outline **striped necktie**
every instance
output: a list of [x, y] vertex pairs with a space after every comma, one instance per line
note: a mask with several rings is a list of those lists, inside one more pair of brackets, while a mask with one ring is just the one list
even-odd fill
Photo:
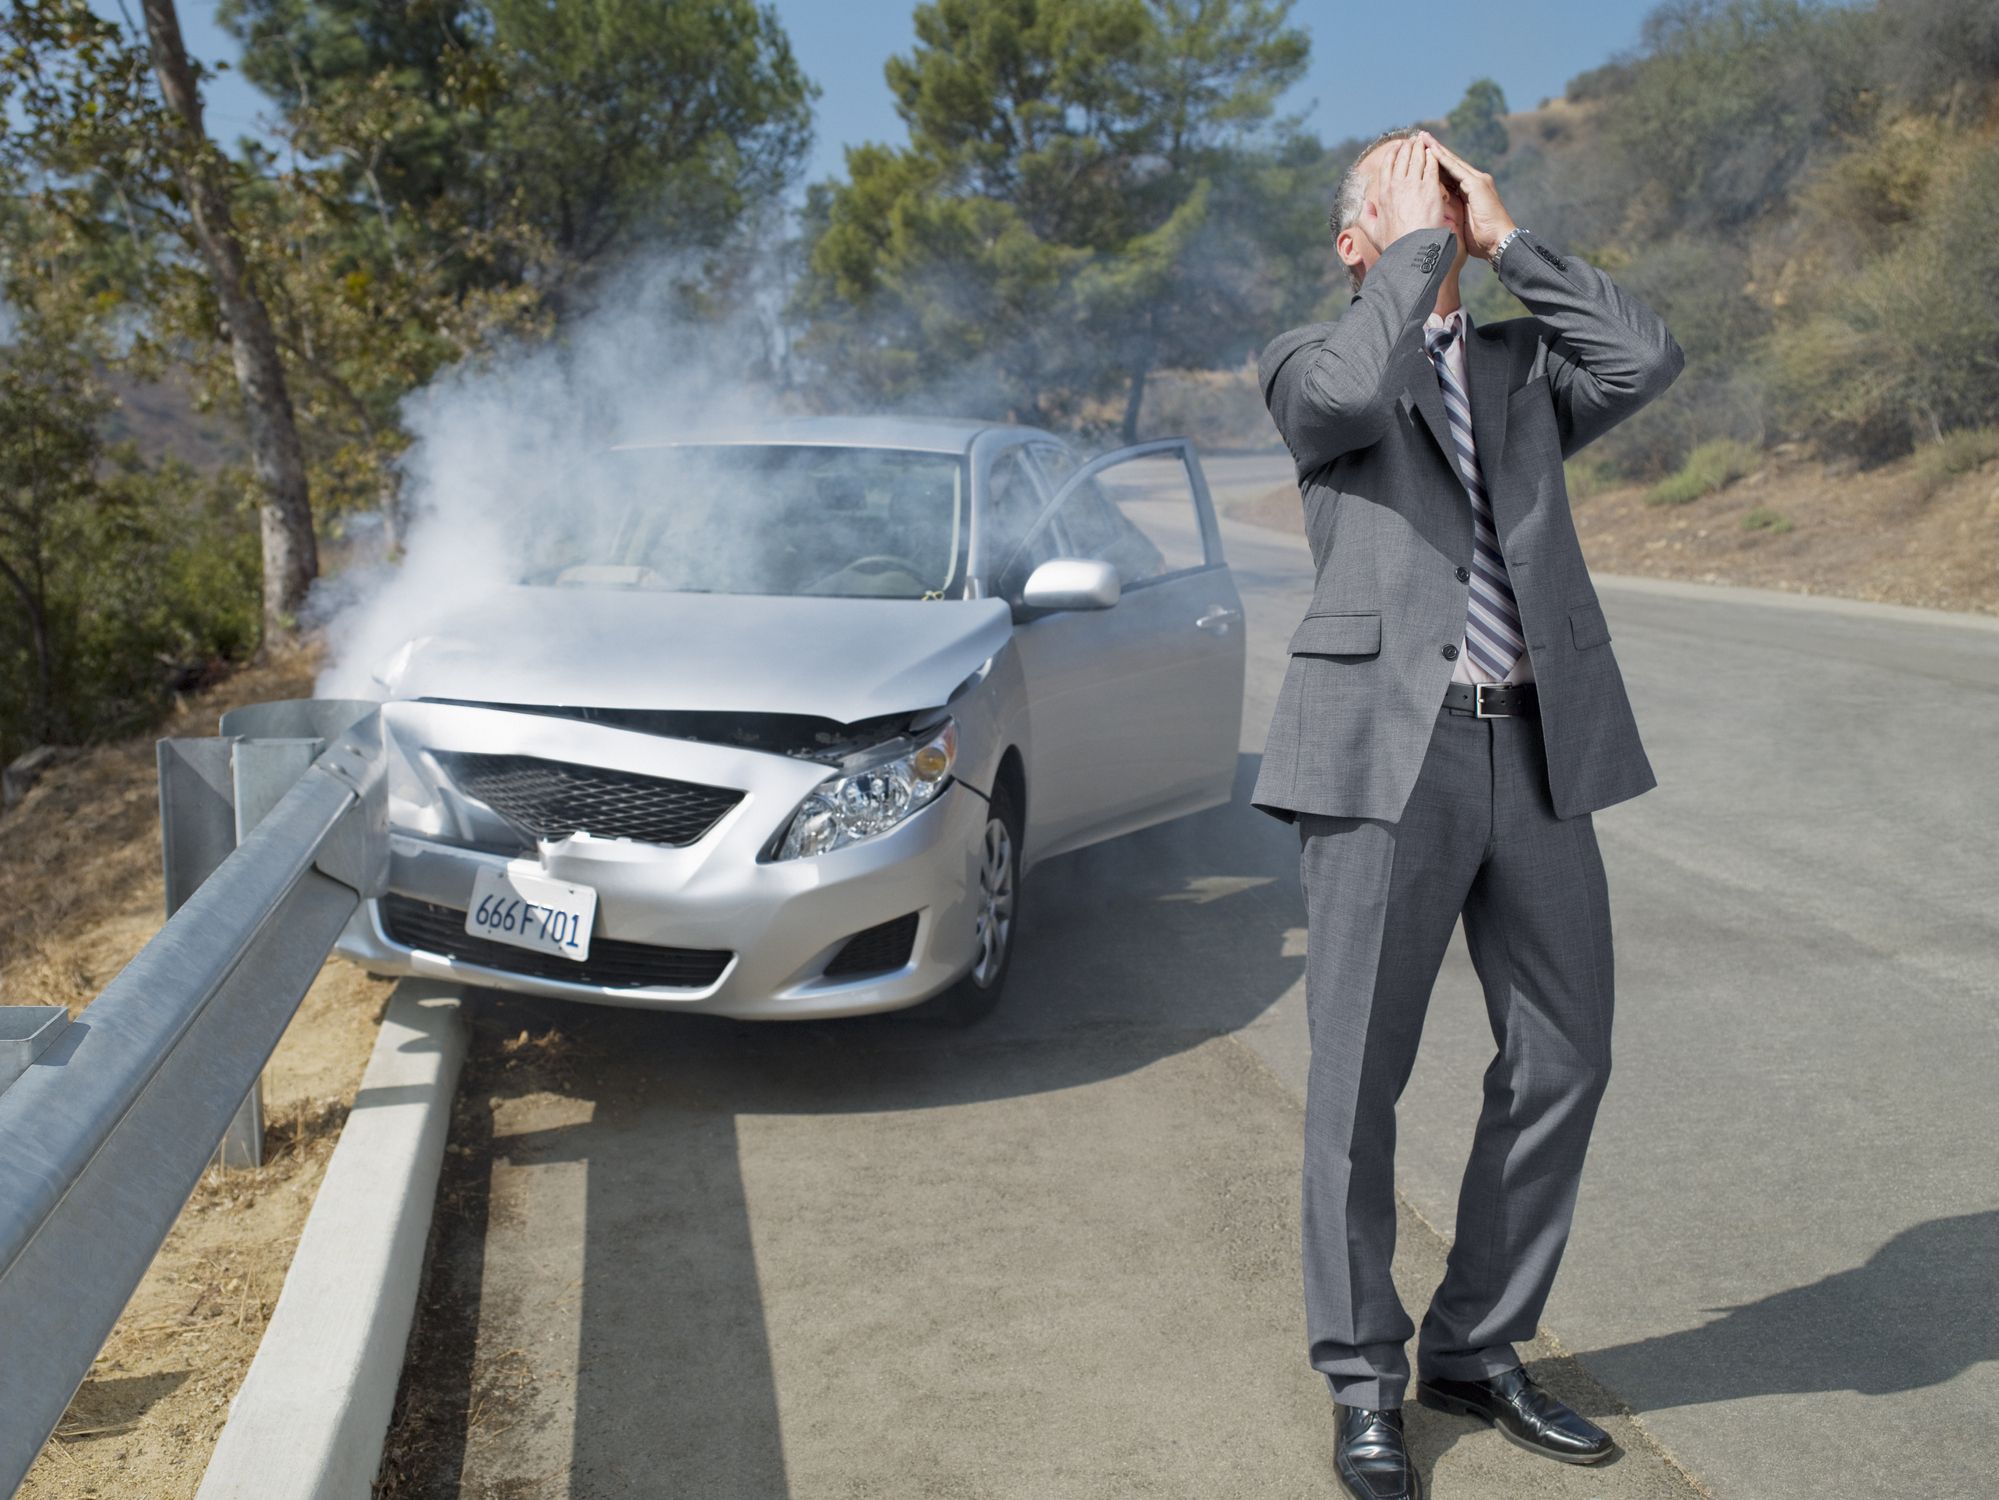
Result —
[[1459, 328], [1456, 317], [1425, 333], [1425, 345], [1438, 375], [1461, 474], [1471, 501], [1474, 524], [1474, 552], [1465, 642], [1474, 661], [1495, 679], [1505, 678], [1525, 647], [1515, 596], [1510, 586], [1473, 441], [1467, 395], [1449, 369], [1446, 353]]

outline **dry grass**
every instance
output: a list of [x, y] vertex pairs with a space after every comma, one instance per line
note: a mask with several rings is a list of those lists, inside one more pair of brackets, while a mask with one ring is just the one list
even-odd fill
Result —
[[[205, 1173], [21, 1491], [22, 1500], [92, 1497], [162, 1500], [193, 1495], [226, 1412], [261, 1336], [372, 1044], [389, 986], [338, 960], [321, 973], [272, 1059], [266, 1078], [266, 1163], [256, 1170]], [[160, 927], [163, 912], [153, 735], [66, 754], [0, 826], [0, 973], [9, 1001], [84, 1007]], [[179, 704], [158, 735], [212, 735], [219, 714], [239, 704], [311, 694], [314, 653], [297, 650], [243, 671]]]

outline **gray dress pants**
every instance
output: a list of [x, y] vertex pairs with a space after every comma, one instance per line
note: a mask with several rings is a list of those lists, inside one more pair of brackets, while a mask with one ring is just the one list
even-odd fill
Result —
[[1380, 1409], [1402, 1405], [1410, 1373], [1404, 1346], [1415, 1331], [1390, 1278], [1396, 1223], [1393, 1172], [1396, 1103], [1411, 1073], [1430, 994], [1460, 912], [1498, 1050], [1484, 1076], [1483, 1103], [1462, 1184], [1448, 1266], [1422, 1323], [1417, 1355], [1419, 1375], [1479, 1379], [1519, 1363], [1512, 1342], [1533, 1337], [1568, 1236], [1584, 1155], [1609, 1071], [1613, 999], [1612, 941], [1606, 879], [1590, 814], [1558, 819], [1548, 792], [1543, 736], [1536, 714], [1482, 718], [1440, 707], [1424, 764], [1399, 821], [1301, 813], [1298, 824], [1308, 921], [1307, 1005], [1311, 1044], [1305, 1124], [1302, 1231], [1309, 1358], [1341, 1403]]

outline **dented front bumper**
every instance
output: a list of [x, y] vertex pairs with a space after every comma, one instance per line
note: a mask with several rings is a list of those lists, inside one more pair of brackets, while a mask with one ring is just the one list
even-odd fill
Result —
[[[832, 770], [818, 761], [493, 708], [392, 702], [382, 715], [390, 743], [391, 855], [387, 898], [362, 903], [336, 950], [375, 971], [433, 976], [509, 990], [599, 1003], [768, 1019], [847, 1016], [909, 1007], [943, 990], [969, 970], [976, 956], [975, 916], [986, 799], [956, 779], [930, 804], [887, 833], [817, 856], [775, 861], [767, 855], [806, 794]], [[488, 753], [500, 745], [513, 754], [742, 790], [743, 796], [702, 836], [679, 848], [578, 834], [526, 847], [487, 810], [458, 797], [436, 759], [440, 753]], [[398, 941], [397, 899], [462, 913], [479, 870], [513, 865], [597, 892], [593, 952], [606, 943], [727, 953], [718, 974], [697, 984], [600, 983], [521, 970], [550, 967], [487, 948], [481, 963], [441, 949], [452, 944]], [[828, 966], [856, 933], [914, 914], [916, 928], [905, 960], [887, 971], [827, 974]]]

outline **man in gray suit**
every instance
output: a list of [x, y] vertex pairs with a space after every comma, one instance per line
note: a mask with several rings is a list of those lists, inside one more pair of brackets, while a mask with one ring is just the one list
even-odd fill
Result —
[[[1296, 463], [1317, 581], [1294, 635], [1252, 803], [1298, 826], [1308, 918], [1307, 1005], [1312, 1044], [1305, 1124], [1303, 1246], [1309, 1356], [1337, 1402], [1336, 1471], [1357, 1500], [1417, 1500], [1423, 1488], [1404, 1446], [1402, 1416], [1412, 1324], [1393, 1287], [1395, 1103], [1409, 1078], [1433, 981], [1460, 913], [1497, 1045], [1459, 1198], [1454, 1246], [1418, 1338], [1418, 1401], [1485, 1420], [1533, 1451], [1571, 1462], [1597, 1462], [1613, 1452], [1609, 1436], [1534, 1383], [1512, 1346], [1534, 1336], [1568, 1233], [1588, 1138], [1609, 1071], [1614, 971], [1607, 886], [1590, 814], [1656, 785], [1571, 519], [1561, 462], [1660, 394], [1680, 372], [1684, 355], [1658, 316], [1601, 271], [1513, 224], [1491, 180], [1422, 130], [1400, 129], [1373, 142], [1343, 179], [1333, 213], [1336, 247], [1356, 288], [1343, 318], [1285, 332], [1263, 352], [1259, 373], [1267, 405]], [[1459, 272], [1476, 252], [1531, 313], [1480, 328], [1459, 303]]]

